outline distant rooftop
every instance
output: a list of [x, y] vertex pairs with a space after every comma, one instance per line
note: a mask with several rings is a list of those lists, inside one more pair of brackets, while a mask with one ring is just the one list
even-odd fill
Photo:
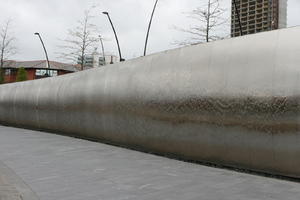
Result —
[[[3, 68], [22, 68], [20, 67], [26, 68], [45, 69], [49, 68], [48, 67], [47, 62], [46, 60], [26, 61], [22, 61], [7, 60], [3, 62], [5, 63], [4, 64]], [[79, 71], [79, 70], [76, 65], [69, 64], [57, 62], [55, 61], [49, 61], [50, 63], [50, 69], [56, 70], [60, 70], [67, 71], [75, 72]]]

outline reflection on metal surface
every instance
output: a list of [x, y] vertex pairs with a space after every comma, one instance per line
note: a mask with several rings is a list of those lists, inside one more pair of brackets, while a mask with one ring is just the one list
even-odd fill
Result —
[[182, 158], [209, 162], [300, 178], [300, 139], [299, 135], [300, 59], [300, 27], [295, 28], [286, 29], [194, 46], [169, 51], [105, 67], [48, 79], [9, 84], [0, 86], [0, 121], [5, 124], [61, 132], [67, 134], [115, 143], [158, 153], [175, 155]]

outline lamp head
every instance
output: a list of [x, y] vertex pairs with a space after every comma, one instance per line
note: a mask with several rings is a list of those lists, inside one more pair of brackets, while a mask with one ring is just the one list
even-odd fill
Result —
[[37, 32], [35, 33], [33, 34], [35, 35], [39, 35], [39, 33]]
[[108, 15], [108, 12], [102, 12], [103, 14]]

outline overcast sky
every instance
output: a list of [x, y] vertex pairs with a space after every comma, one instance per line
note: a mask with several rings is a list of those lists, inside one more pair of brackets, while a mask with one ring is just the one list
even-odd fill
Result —
[[[58, 52], [59, 38], [64, 39], [67, 34], [67, 29], [73, 28], [78, 20], [82, 18], [83, 11], [93, 5], [99, 6], [94, 13], [95, 17], [93, 22], [98, 25], [100, 34], [107, 38], [104, 45], [107, 51], [117, 54], [117, 49], [110, 25], [106, 17], [101, 12], [107, 10], [110, 14], [118, 34], [123, 55], [126, 59], [142, 55], [146, 31], [149, 19], [155, 0], [0, 0], [1, 9], [0, 18], [0, 23], [9, 18], [13, 19], [13, 31], [17, 39], [16, 46], [18, 49], [18, 53], [10, 59], [23, 60], [37, 60], [44, 59], [43, 51], [39, 41], [33, 34], [35, 32], [40, 32], [43, 38], [51, 60], [58, 60], [56, 52]], [[154, 18], [149, 41], [148, 52], [152, 53], [177, 47], [171, 43], [177, 40], [183, 40], [189, 36], [173, 29], [172, 26], [188, 27], [193, 25], [196, 22], [182, 14], [204, 4], [202, 0], [160, 0]], [[288, 26], [293, 26], [300, 25], [300, 0], [289, 0], [288, 5]], [[223, 5], [228, 8], [230, 7], [230, 0], [223, 0]]]

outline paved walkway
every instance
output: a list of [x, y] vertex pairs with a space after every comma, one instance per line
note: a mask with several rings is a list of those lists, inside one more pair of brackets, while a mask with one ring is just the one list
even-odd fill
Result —
[[14, 171], [7, 167], [4, 163], [0, 161], [0, 200], [38, 200], [38, 198], [34, 192], [31, 189], [21, 178], [14, 173]]
[[[14, 185], [10, 183], [10, 177], [7, 177], [6, 171], [2, 170], [0, 170], [0, 200], [21, 200], [21, 195], [14, 186]], [[0, 161], [1, 168], [4, 168], [4, 166]]]
[[[40, 132], [0, 126], [0, 160], [7, 169], [0, 171], [0, 200], [10, 199], [6, 197], [1, 197], [2, 194], [11, 194], [13, 200], [19, 198], [18, 194], [29, 194], [28, 187], [42, 200], [123, 200], [127, 199], [134, 200], [239, 200], [293, 200], [300, 199], [300, 184], [298, 183], [246, 174], [222, 169], [218, 169], [179, 161], [138, 152], [93, 142]], [[6, 174], [15, 172], [20, 181], [11, 181], [11, 185], [6, 188], [7, 177], [14, 177]], [[16, 182], [27, 183], [23, 187], [17, 186]], [[7, 172], [8, 168], [12, 172]]]

